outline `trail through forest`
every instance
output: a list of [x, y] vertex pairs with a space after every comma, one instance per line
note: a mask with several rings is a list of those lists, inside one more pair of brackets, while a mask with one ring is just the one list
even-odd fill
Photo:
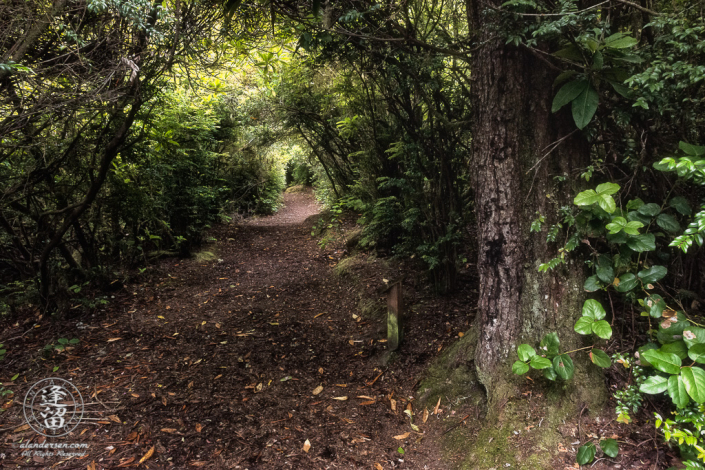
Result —
[[[429, 436], [439, 435], [443, 426], [462, 424], [447, 402], [441, 404], [445, 425], [438, 414], [423, 422], [424, 409], [417, 409], [412, 397], [427, 362], [469, 326], [467, 292], [439, 300], [416, 290], [414, 278], [404, 282], [411, 317], [402, 354], [385, 365], [385, 326], [383, 313], [383, 278], [398, 276], [402, 268], [358, 254], [345, 270], [333, 271], [345, 253], [344, 237], [321, 248], [311, 233], [319, 208], [310, 192], [285, 194], [285, 206], [276, 215], [215, 227], [210, 234], [217, 240], [206, 248], [214, 259], [165, 260], [140, 284], [129, 284], [117, 290], [107, 309], [60, 322], [38, 316], [23, 324], [7, 325], [2, 339], [10, 351], [2, 367], [2, 382], [15, 393], [2, 416], [3, 466], [34, 465], [39, 468], [187, 467], [261, 469], [388, 468], [443, 469], [439, 451]], [[86, 418], [72, 435], [61, 439], [90, 445], [84, 458], [24, 458], [16, 444], [43, 440], [23, 423], [22, 400], [31, 383], [50, 376], [68, 378], [80, 389], [86, 403]], [[65, 351], [50, 351], [59, 338], [80, 338], [78, 345]], [[413, 432], [408, 409], [421, 432]]]

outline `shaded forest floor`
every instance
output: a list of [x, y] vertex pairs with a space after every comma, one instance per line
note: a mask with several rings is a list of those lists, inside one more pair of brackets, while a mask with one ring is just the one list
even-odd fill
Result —
[[[458, 465], [465, 459], [463, 443], [475, 439], [493, 425], [477, 419], [481, 413], [462, 397], [442, 396], [437, 415], [413, 398], [428, 365], [471, 326], [475, 300], [473, 275], [461, 271], [461, 291], [435, 298], [418, 271], [400, 263], [347, 252], [346, 241], [355, 225], [350, 221], [327, 237], [325, 247], [311, 233], [320, 218], [311, 192], [285, 194], [285, 207], [274, 216], [250, 219], [214, 228], [210, 234], [215, 240], [191, 260], [165, 259], [145, 273], [141, 281], [116, 289], [109, 305], [93, 314], [79, 313], [56, 321], [36, 315], [19, 324], [16, 320], [0, 322], [0, 340], [9, 351], [0, 366], [1, 387], [17, 393], [3, 397], [0, 430], [1, 468], [127, 468], [304, 469], [418, 469], [441, 470]], [[555, 453], [554, 468], [576, 468], [575, 452], [580, 439], [613, 436], [624, 442], [617, 460], [601, 459], [591, 468], [658, 469], [678, 461], [660, 442], [651, 425], [626, 428], [614, 422], [614, 412], [608, 408], [599, 418], [582, 415], [555, 430], [557, 449], [534, 449], [531, 436], [542, 424], [542, 386], [528, 381], [523, 394], [512, 401], [529, 410], [525, 422], [507, 437], [488, 441], [486, 452], [496, 452], [497, 470], [536, 452]], [[79, 389], [86, 404], [86, 417], [70, 436], [49, 441], [88, 444], [85, 457], [23, 457], [19, 443], [41, 443], [44, 439], [27, 426], [21, 401], [31, 384], [51, 376], [70, 379]], [[389, 360], [386, 349], [384, 283], [402, 276], [408, 318], [402, 350]], [[60, 338], [81, 340], [66, 351], [51, 350]], [[442, 452], [444, 439], [461, 445]]]
[[[296, 469], [375, 468], [443, 469], [440, 453], [428, 435], [414, 432], [405, 409], [412, 410], [421, 432], [442, 429], [438, 415], [422, 422], [422, 410], [414, 409], [413, 395], [421, 373], [432, 358], [471, 324], [473, 301], [465, 291], [439, 300], [423, 290], [425, 283], [411, 275], [404, 282], [405, 296], [411, 312], [402, 352], [385, 365], [384, 279], [395, 279], [404, 270], [401, 266], [361, 254], [337, 266], [345, 252], [344, 235], [321, 248], [311, 233], [319, 208], [310, 193], [286, 193], [285, 207], [275, 215], [217, 227], [209, 234], [217, 240], [192, 260], [164, 259], [141, 284], [128, 285], [116, 292], [104, 310], [58, 321], [36, 317], [25, 323], [5, 324], [1, 338], [10, 352], [0, 368], [0, 382], [18, 393], [4, 400], [6, 411], [0, 415], [1, 452], [6, 455], [0, 466], [47, 468], [188, 468]], [[40, 442], [44, 439], [26, 426], [22, 413], [22, 396], [33, 382], [52, 376], [70, 379], [83, 394], [87, 417], [71, 436], [52, 441], [89, 443], [88, 455], [79, 459], [21, 457], [21, 449], [12, 446], [22, 442]], [[75, 347], [64, 352], [42, 353], [47, 344], [57, 344], [58, 338], [81, 339]]]

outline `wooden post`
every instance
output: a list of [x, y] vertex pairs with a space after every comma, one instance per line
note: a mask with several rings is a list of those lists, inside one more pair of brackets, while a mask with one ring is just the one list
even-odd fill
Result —
[[389, 351], [397, 350], [403, 338], [403, 307], [402, 286], [401, 281], [397, 281], [390, 288], [387, 293], [387, 306], [388, 310], [387, 323], [387, 343]]

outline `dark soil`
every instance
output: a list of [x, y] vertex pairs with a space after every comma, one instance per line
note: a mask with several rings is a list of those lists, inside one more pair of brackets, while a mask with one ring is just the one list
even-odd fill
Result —
[[[375, 468], [444, 469], [438, 445], [429, 438], [445, 426], [436, 415], [423, 422], [423, 410], [414, 408], [413, 395], [423, 370], [438, 353], [471, 324], [474, 301], [468, 291], [439, 299], [431, 296], [423, 279], [412, 274], [404, 279], [405, 300], [410, 309], [406, 338], [399, 354], [385, 362], [384, 279], [394, 280], [407, 270], [400, 265], [359, 254], [343, 276], [332, 273], [345, 254], [345, 232], [321, 248], [311, 231], [319, 210], [310, 192], [285, 194], [285, 207], [275, 215], [215, 228], [210, 235], [217, 240], [202, 253], [191, 260], [168, 259], [145, 273], [144, 282], [118, 289], [105, 309], [57, 320], [36, 315], [23, 323], [6, 323], [0, 340], [9, 351], [0, 371], [3, 387], [16, 393], [3, 399], [5, 411], [0, 415], [1, 466], [45, 468], [187, 468], [298, 469]], [[24, 423], [22, 401], [27, 390], [35, 381], [54, 376], [71, 380], [82, 393], [88, 417], [68, 437], [48, 439], [53, 442], [89, 443], [87, 456], [80, 458], [22, 456], [17, 444], [44, 440]], [[59, 338], [79, 338], [81, 342], [65, 351], [43, 352], [45, 345], [58, 343]], [[408, 408], [421, 432], [411, 429]]]
[[[414, 266], [361, 254], [347, 253], [346, 242], [355, 223], [349, 222], [321, 237], [311, 237], [313, 225], [326, 226], [331, 218], [317, 216], [319, 209], [310, 192], [285, 194], [285, 207], [275, 215], [216, 227], [210, 235], [216, 240], [191, 260], [166, 259], [146, 272], [140, 282], [118, 288], [106, 308], [56, 319], [34, 314], [0, 324], [7, 355], [0, 365], [0, 393], [7, 389], [0, 414], [0, 467], [101, 469], [105, 468], [332, 469], [445, 469], [461, 463], [465, 457], [462, 446], [442, 452], [441, 439], [474, 439], [482, 429], [496, 424], [481, 420], [481, 412], [456, 397], [441, 397], [440, 412], [429, 416], [413, 396], [427, 366], [472, 324], [475, 279], [461, 272], [460, 292], [435, 298]], [[511, 400], [529, 403], [526, 424], [504, 443], [488, 443], [522, 455], [548, 451], [554, 455], [555, 469], [574, 468], [577, 443], [614, 435], [622, 443], [618, 459], [601, 459], [591, 468], [658, 469], [678, 462], [649, 423], [629, 428], [614, 422], [614, 413], [608, 409], [597, 419], [586, 412], [557, 430], [561, 437], [558, 448], [539, 451], [532, 446], [531, 433], [540, 428], [545, 411], [541, 385], [528, 380], [524, 394]], [[19, 445], [46, 441], [25, 423], [22, 402], [31, 384], [51, 376], [72, 380], [83, 396], [87, 416], [70, 435], [47, 442], [86, 443], [89, 449], [83, 458], [24, 456]], [[402, 278], [408, 316], [401, 352], [390, 357], [386, 350], [385, 282]], [[80, 343], [63, 351], [52, 350], [61, 338], [80, 338]], [[506, 467], [500, 451], [496, 469]]]

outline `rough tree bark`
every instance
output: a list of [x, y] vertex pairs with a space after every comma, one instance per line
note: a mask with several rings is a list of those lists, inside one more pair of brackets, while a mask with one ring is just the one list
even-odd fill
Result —
[[[550, 110], [553, 95], [552, 84], [557, 72], [529, 51], [505, 44], [485, 22], [473, 15], [481, 47], [473, 57], [473, 110], [474, 116], [472, 172], [478, 233], [478, 265], [480, 282], [477, 324], [479, 333], [475, 362], [479, 380], [487, 388], [490, 414], [508, 397], [516, 394], [518, 381], [509, 368], [516, 357], [516, 346], [524, 341], [535, 346], [545, 333], [555, 331], [559, 334], [563, 352], [580, 347], [583, 341], [572, 329], [582, 307], [584, 274], [581, 263], [569, 264], [548, 274], [537, 273], [538, 265], [556, 255], [557, 247], [546, 242], [546, 227], [557, 220], [557, 208], [571, 203], [579, 177], [579, 170], [589, 163], [589, 147], [568, 114], [551, 115]], [[570, 395], [576, 406], [602, 400], [601, 380], [590, 363], [578, 358], [575, 377], [569, 387]], [[530, 233], [531, 220], [536, 218], [536, 211], [547, 217], [541, 234]], [[587, 390], [578, 374], [594, 374], [589, 387], [597, 387], [597, 392]], [[552, 145], [561, 139], [561, 144], [546, 157]], [[557, 182], [553, 176], [566, 176], [565, 182]], [[490, 1], [499, 8], [500, 1]]]

